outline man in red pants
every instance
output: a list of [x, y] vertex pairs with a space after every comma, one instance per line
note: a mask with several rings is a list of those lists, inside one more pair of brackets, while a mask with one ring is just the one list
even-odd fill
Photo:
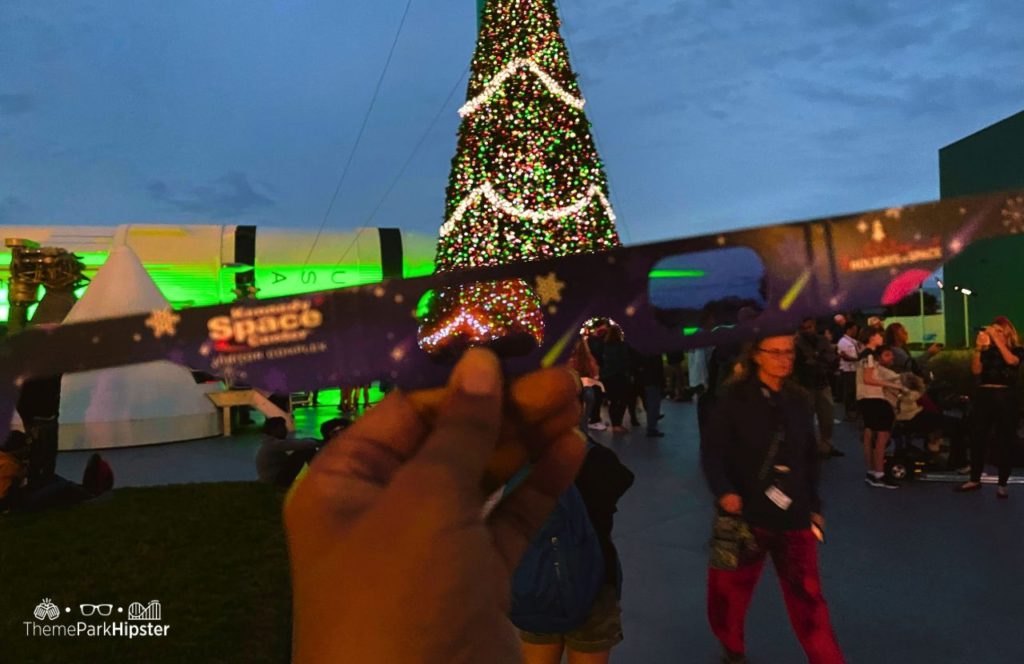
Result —
[[745, 663], [744, 620], [755, 587], [761, 573], [766, 555], [771, 555], [780, 580], [791, 624], [811, 664], [843, 664], [844, 660], [835, 637], [821, 589], [817, 557], [817, 540], [823, 528], [818, 483], [820, 462], [809, 401], [798, 386], [789, 381], [795, 356], [793, 336], [766, 337], [753, 345], [742, 361], [743, 370], [716, 405], [702, 440], [701, 458], [705, 476], [719, 506], [708, 586], [708, 614], [713, 632], [722, 644], [724, 664]]

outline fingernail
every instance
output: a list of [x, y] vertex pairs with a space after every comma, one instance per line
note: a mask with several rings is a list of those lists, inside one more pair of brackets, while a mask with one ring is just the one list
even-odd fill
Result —
[[501, 382], [501, 375], [499, 363], [493, 353], [480, 349], [470, 349], [463, 356], [456, 367], [453, 379], [456, 387], [464, 393], [475, 396], [491, 396], [499, 393]]

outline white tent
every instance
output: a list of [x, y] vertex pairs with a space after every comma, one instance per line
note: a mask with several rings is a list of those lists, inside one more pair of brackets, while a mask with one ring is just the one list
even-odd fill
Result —
[[[165, 360], [137, 365], [63, 375], [60, 420], [60, 449], [89, 449], [151, 444], [216, 436], [220, 434], [219, 420], [216, 408], [204, 393], [220, 386], [196, 384], [189, 370]], [[113, 249], [81, 299], [74, 306], [64, 322], [69, 323], [142, 313], [165, 308], [169, 305], [133, 251], [125, 245]]]

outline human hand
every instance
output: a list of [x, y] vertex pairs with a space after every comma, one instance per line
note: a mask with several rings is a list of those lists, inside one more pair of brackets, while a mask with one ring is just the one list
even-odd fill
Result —
[[721, 495], [718, 502], [722, 510], [730, 514], [741, 514], [743, 503], [742, 499], [738, 494], [732, 493]]
[[942, 344], [934, 343], [928, 347], [926, 351], [929, 356], [935, 355], [942, 351], [943, 347]]
[[813, 535], [820, 543], [825, 544], [825, 518], [819, 513], [811, 513], [811, 524], [810, 528]]
[[[293, 486], [284, 508], [293, 582], [293, 661], [303, 664], [310, 662], [520, 662], [520, 641], [507, 616], [510, 600], [510, 577], [527, 546], [577, 472], [586, 448], [576, 427], [579, 412], [574, 380], [568, 371], [551, 369], [525, 376], [505, 390], [496, 357], [488, 351], [469, 350], [455, 368], [447, 388], [411, 393], [395, 392], [341, 434], [317, 456], [306, 475]], [[482, 516], [485, 484], [503, 483], [529, 458], [536, 460], [530, 475], [486, 517]]]
[[986, 330], [979, 331], [976, 338], [976, 348], [980, 350], [984, 350], [988, 348], [991, 344], [992, 338], [987, 331], [988, 327]]

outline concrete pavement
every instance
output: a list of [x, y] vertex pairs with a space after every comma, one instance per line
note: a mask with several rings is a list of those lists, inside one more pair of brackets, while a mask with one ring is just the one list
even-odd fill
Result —
[[[864, 468], [856, 432], [849, 423], [836, 426], [836, 443], [848, 456], [826, 462], [823, 484], [829, 543], [820, 549], [824, 589], [838, 636], [850, 663], [966, 664], [975, 662], [1013, 664], [1024, 661], [1024, 487], [1012, 487], [1010, 501], [996, 501], [991, 484], [975, 494], [952, 494], [950, 484], [917, 482], [896, 491], [873, 489], [863, 483]], [[705, 577], [711, 503], [697, 464], [696, 414], [693, 404], [665, 403], [664, 439], [646, 439], [643, 427], [620, 436], [595, 431], [596, 440], [613, 448], [637, 476], [636, 484], [621, 500], [614, 533], [624, 567], [624, 641], [613, 653], [612, 662], [646, 664], [717, 663], [718, 648], [705, 619]], [[249, 433], [234, 437], [103, 452], [114, 468], [118, 486], [255, 479], [254, 458], [260, 436]], [[795, 664], [806, 660], [789, 626], [773, 568], [767, 566], [753, 601], [747, 623], [748, 653], [753, 664]], [[331, 406], [298, 413], [301, 435], [313, 435], [319, 422], [337, 414]], [[57, 472], [78, 480], [88, 453], [60, 453]]]

